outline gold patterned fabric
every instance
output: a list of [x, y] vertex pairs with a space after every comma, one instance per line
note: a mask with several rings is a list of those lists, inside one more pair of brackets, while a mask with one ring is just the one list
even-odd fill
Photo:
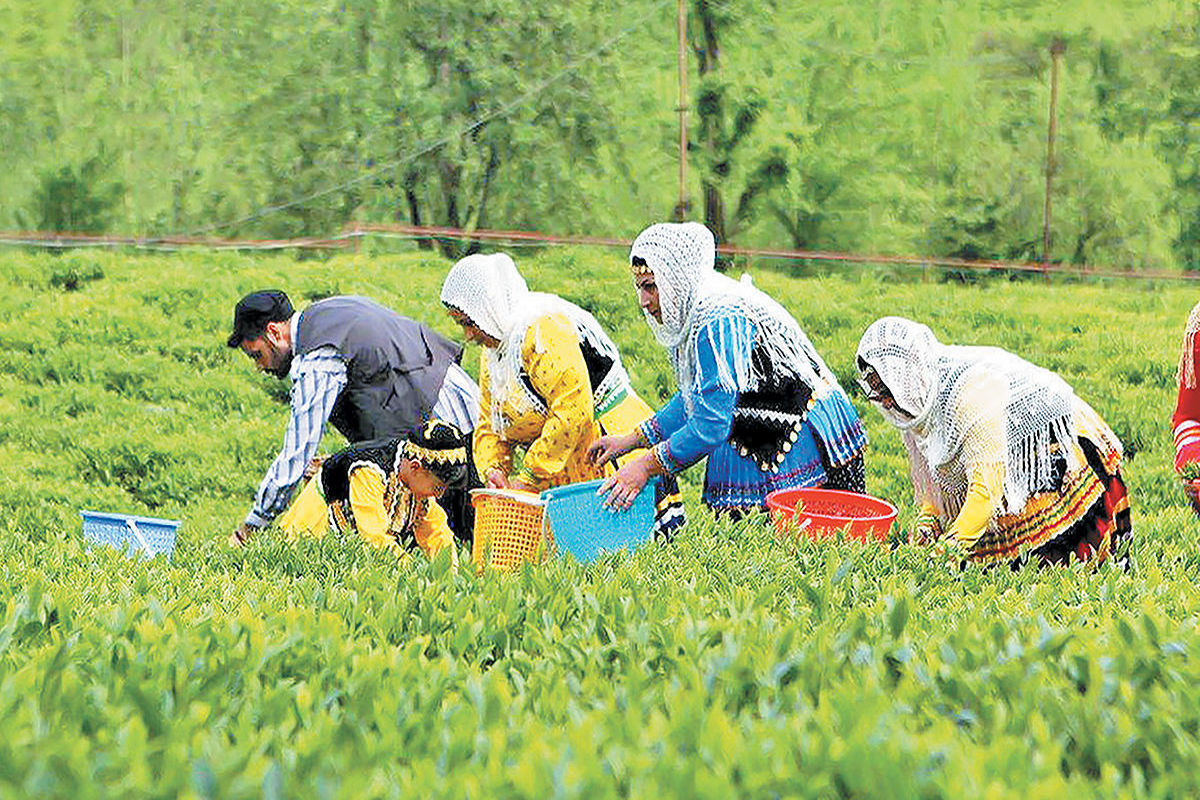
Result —
[[[1064, 454], [1063, 463], [1080, 465], [1065, 470], [1055, 490], [1033, 493], [1021, 508], [1012, 512], [996, 511], [1003, 495], [1003, 475], [988, 477], [981, 474], [973, 476], [968, 499], [948, 531], [966, 546], [970, 559], [979, 562], [1011, 561], [1068, 536], [1077, 538], [1091, 535], [1093, 530], [1079, 530], [1081, 525], [1102, 529], [1093, 556], [1107, 556], [1108, 542], [1113, 536], [1124, 537], [1129, 533], [1128, 502], [1120, 476], [1121, 452], [1105, 445], [1112, 435], [1099, 415], [1081, 400], [1077, 400], [1074, 418], [1079, 437], [1069, 442], [1070, 454]], [[1099, 515], [1098, 510], [1102, 497], [1114, 506]], [[977, 501], [972, 498], [973, 494], [981, 495]]]
[[[490, 469], [498, 468], [506, 475], [511, 474], [515, 449], [519, 445], [527, 448], [518, 479], [539, 491], [552, 487], [602, 477], [603, 472], [587, 462], [588, 446], [599, 436], [599, 427], [594, 419], [593, 400], [589, 377], [574, 325], [565, 316], [556, 314], [540, 318], [530, 326], [522, 347], [522, 377], [543, 401], [543, 406], [530, 408], [522, 399], [525, 390], [515, 385], [502, 404], [504, 430], [496, 430], [493, 421], [484, 414], [476, 429], [473, 443], [475, 463], [481, 477], [485, 479]], [[480, 365], [481, 406], [491, 407], [493, 387], [489, 377], [485, 350]]]
[[[1031, 551], [1063, 534], [1087, 514], [1105, 492], [1105, 486], [1085, 460], [1082, 467], [1064, 474], [1061, 485], [1057, 491], [1036, 494], [1029, 498], [1024, 507], [1014, 514], [996, 514], [969, 551], [972, 560], [986, 562], [1011, 560]], [[1118, 465], [1114, 464], [1110, 467], [1115, 470]]]

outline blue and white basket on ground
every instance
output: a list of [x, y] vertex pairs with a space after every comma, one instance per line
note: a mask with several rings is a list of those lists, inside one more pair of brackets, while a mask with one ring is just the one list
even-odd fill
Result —
[[604, 498], [595, 493], [603, 481], [599, 479], [550, 489], [541, 493], [541, 497], [546, 503], [544, 522], [550, 527], [557, 550], [561, 553], [569, 553], [581, 563], [591, 563], [603, 553], [625, 548], [632, 549], [652, 539], [655, 517], [655, 480], [648, 482], [628, 509], [614, 512], [602, 505]]
[[174, 549], [179, 521], [115, 513], [107, 513], [82, 510], [81, 514], [83, 521], [83, 535], [87, 541], [123, 550], [128, 557], [139, 553], [144, 559], [164, 554], [169, 560]]

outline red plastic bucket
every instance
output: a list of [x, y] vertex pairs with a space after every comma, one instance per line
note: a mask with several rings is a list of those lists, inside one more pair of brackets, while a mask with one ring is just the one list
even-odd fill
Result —
[[780, 533], [791, 535], [803, 533], [813, 537], [832, 536], [844, 530], [847, 538], [865, 541], [872, 539], [885, 541], [897, 515], [897, 508], [885, 500], [853, 492], [815, 488], [795, 488], [774, 491], [767, 495], [766, 504]]

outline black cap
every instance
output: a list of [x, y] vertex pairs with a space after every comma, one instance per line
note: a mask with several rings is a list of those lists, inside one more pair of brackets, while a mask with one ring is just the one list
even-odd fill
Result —
[[245, 339], [255, 339], [262, 335], [268, 323], [289, 320], [295, 311], [286, 293], [279, 290], [264, 290], [251, 293], [242, 298], [237, 304], [234, 311], [233, 330], [227, 341], [229, 348], [237, 348]]

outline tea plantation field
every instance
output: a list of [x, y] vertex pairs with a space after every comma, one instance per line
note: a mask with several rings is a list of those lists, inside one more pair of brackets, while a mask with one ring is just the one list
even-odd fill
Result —
[[[591, 568], [560, 561], [505, 577], [452, 569], [447, 559], [397, 561], [345, 539], [291, 542], [265, 533], [239, 553], [224, 546], [278, 445], [286, 419], [284, 383], [256, 374], [248, 360], [223, 346], [233, 303], [247, 290], [272, 286], [287, 289], [298, 303], [333, 293], [364, 293], [455, 336], [436, 298], [447, 263], [424, 255], [341, 256], [325, 261], [231, 255], [26, 254], [5, 250], [0, 267], [0, 796], [102, 797], [1065, 797], [1181, 797], [1200, 792], [1200, 570], [1196, 525], [1171, 474], [1170, 422], [1179, 334], [1199, 291], [1183, 284], [1042, 282], [924, 283], [912, 272], [798, 277], [759, 267], [754, 279], [793, 311], [850, 392], [869, 428], [868, 487], [900, 504], [902, 527], [912, 516], [901, 442], [852, 385], [852, 357], [860, 332], [877, 316], [897, 312], [927, 322], [945, 342], [1000, 344], [1060, 373], [1107, 419], [1126, 445], [1136, 539], [1132, 569], [950, 570], [909, 545], [781, 543], [761, 523], [715, 524], [695, 503], [697, 474], [689, 476], [691, 526], [674, 542], [607, 558]], [[555, 291], [590, 308], [614, 334], [640, 390], [654, 401], [673, 389], [665, 358], [640, 319], [620, 252], [573, 250], [517, 256], [533, 288]], [[173, 561], [134, 562], [80, 545], [80, 508], [145, 513], [184, 520]]]

